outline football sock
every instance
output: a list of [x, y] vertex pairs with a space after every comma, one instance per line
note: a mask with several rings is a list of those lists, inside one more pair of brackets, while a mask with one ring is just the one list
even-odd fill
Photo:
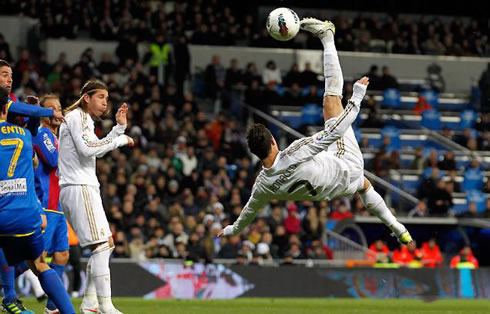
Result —
[[55, 270], [49, 269], [40, 273], [39, 278], [43, 289], [46, 293], [53, 301], [59, 311], [64, 314], [75, 314], [75, 311], [71, 303], [70, 298], [63, 284]]
[[10, 303], [14, 301], [17, 297], [15, 289], [15, 282], [14, 278], [15, 276], [15, 272], [14, 267], [10, 267], [7, 262], [6, 258], [2, 250], [0, 248], [0, 280], [1, 286], [3, 290], [4, 300], [6, 303]]
[[93, 253], [92, 272], [93, 279], [95, 283], [96, 289], [97, 298], [99, 303], [99, 310], [103, 312], [114, 308], [111, 299], [111, 281], [110, 274], [109, 261], [111, 254], [113, 250], [107, 242], [95, 248]]
[[85, 308], [93, 309], [94, 308], [98, 308], [98, 303], [96, 294], [96, 290], [95, 283], [93, 278], [92, 271], [93, 256], [91, 256], [88, 261], [86, 269], [87, 282], [85, 291], [84, 296], [82, 302], [82, 307]]
[[[63, 274], [65, 269], [65, 265], [56, 264], [54, 263], [50, 263], [49, 266], [57, 273], [62, 283], [63, 281]], [[52, 311], [56, 309], [56, 306], [53, 301], [49, 296], [47, 302], [46, 306], [48, 309]]]
[[398, 222], [395, 216], [393, 215], [381, 196], [374, 190], [373, 186], [369, 186], [369, 188], [364, 192], [359, 192], [361, 198], [365, 206], [369, 212], [376, 216], [386, 225], [391, 229], [396, 236], [400, 236], [406, 229], [402, 224]]
[[334, 36], [331, 31], [327, 31], [326, 36], [321, 39], [322, 43], [324, 47], [324, 69], [325, 87], [325, 91], [324, 96], [338, 96], [342, 97], [342, 90], [344, 81], [342, 72], [334, 40]]

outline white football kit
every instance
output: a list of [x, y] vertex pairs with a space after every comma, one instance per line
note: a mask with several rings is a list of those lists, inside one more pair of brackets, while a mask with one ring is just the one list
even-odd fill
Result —
[[59, 143], [60, 201], [64, 213], [74, 230], [82, 246], [105, 242], [112, 235], [103, 207], [99, 189], [99, 184], [96, 174], [96, 157], [101, 157], [110, 151], [127, 144], [128, 140], [124, 133], [126, 126], [116, 125], [105, 138], [99, 140], [94, 131], [94, 122], [90, 115], [78, 108], [66, 115], [65, 121], [60, 127]]
[[350, 100], [347, 106], [339, 116], [332, 118], [325, 122], [324, 130], [313, 135], [295, 141], [284, 150], [280, 151], [271, 167], [262, 169], [257, 178], [253, 187], [251, 196], [238, 218], [233, 225], [232, 234], [238, 234], [254, 219], [258, 211], [262, 209], [267, 202], [273, 199], [282, 200], [302, 200], [321, 201], [351, 195], [358, 191], [364, 183], [364, 177], [363, 173], [364, 163], [362, 154], [356, 140], [351, 124], [355, 120], [360, 109], [360, 100]]

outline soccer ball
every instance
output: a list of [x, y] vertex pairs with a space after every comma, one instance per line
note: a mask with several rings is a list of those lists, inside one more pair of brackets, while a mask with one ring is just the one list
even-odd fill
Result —
[[300, 28], [300, 23], [298, 15], [292, 10], [288, 8], [277, 8], [270, 13], [267, 19], [266, 26], [268, 32], [274, 39], [282, 41], [287, 41], [295, 37], [298, 32]]

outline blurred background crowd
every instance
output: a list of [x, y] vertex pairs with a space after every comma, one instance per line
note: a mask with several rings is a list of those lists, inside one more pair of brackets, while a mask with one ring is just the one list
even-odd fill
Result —
[[[9, 47], [8, 39], [0, 35], [0, 58], [12, 62], [14, 74], [13, 92], [22, 100], [28, 95], [58, 94], [64, 108], [78, 99], [81, 86], [91, 77], [100, 77], [108, 84], [113, 113], [125, 101], [130, 107], [127, 133], [136, 140], [136, 147], [118, 149], [96, 163], [105, 210], [110, 222], [116, 245], [114, 256], [140, 259], [155, 258], [179, 258], [210, 262], [213, 258], [231, 258], [240, 263], [268, 263], [275, 259], [288, 263], [295, 259], [333, 259], [332, 252], [322, 239], [328, 221], [369, 215], [358, 197], [327, 202], [270, 202], [244, 234], [226, 239], [215, 238], [222, 227], [234, 221], [247, 201], [259, 166], [248, 152], [244, 138], [246, 123], [245, 118], [234, 116], [229, 109], [228, 96], [233, 90], [241, 89], [245, 103], [267, 112], [270, 104], [297, 106], [322, 102], [322, 82], [308, 64], [300, 71], [296, 64], [289, 69], [280, 69], [271, 60], [260, 73], [255, 63], [241, 64], [237, 59], [224, 66], [217, 53], [200, 75], [202, 84], [186, 88], [184, 83], [191, 78], [189, 44], [234, 45], [267, 47], [272, 42], [257, 17], [243, 5], [219, 0], [177, 2], [172, 13], [165, 13], [164, 4], [127, 0], [116, 6], [114, 1], [31, 1], [0, 1], [3, 14], [22, 15], [39, 19], [41, 38], [88, 38], [118, 41], [117, 49], [96, 62], [92, 48], [87, 48], [76, 63], [68, 63], [63, 52], [55, 63], [49, 63], [44, 52], [37, 47], [16, 51]], [[352, 20], [341, 14], [334, 17], [338, 50], [465, 56], [489, 56], [488, 30], [473, 19], [466, 23], [457, 18], [445, 23], [439, 18], [398, 19], [394, 16], [367, 15], [360, 13]], [[463, 189], [454, 178], [458, 172], [470, 169], [487, 170], [476, 159], [463, 168], [457, 168], [453, 152], [434, 152], [424, 157], [423, 148], [419, 148], [410, 168], [420, 170], [431, 169], [431, 173], [419, 186], [420, 203], [411, 211], [397, 214], [418, 217], [451, 215], [452, 193]], [[441, 265], [443, 258], [434, 239], [414, 251], [393, 247], [391, 251], [379, 240], [370, 247], [376, 254], [367, 257], [380, 262], [393, 262], [405, 265], [416, 261], [430, 267]], [[460, 136], [445, 128], [441, 133], [471, 150], [489, 150], [490, 107], [486, 99], [481, 105], [477, 123]], [[381, 150], [366, 167], [381, 177], [386, 177], [389, 170], [402, 168], [399, 154], [386, 138]], [[385, 66], [381, 71], [376, 66], [365, 70], [371, 79], [372, 89], [381, 91], [398, 87], [398, 81]], [[371, 95], [364, 102], [370, 116], [362, 127], [384, 127], [383, 120], [379, 118], [380, 103]], [[164, 48], [168, 43], [172, 48], [163, 59], [165, 76], [162, 82], [151, 51], [151, 44]], [[476, 204], [470, 204], [462, 216], [490, 218], [490, 200], [486, 200], [486, 210], [476, 211]], [[223, 111], [217, 114], [202, 109], [202, 104], [217, 99], [223, 100]], [[114, 122], [111, 116], [97, 123], [97, 132], [101, 137], [109, 132]], [[490, 94], [490, 69], [482, 73], [479, 83], [482, 94]], [[307, 37], [292, 43], [293, 47], [318, 48], [320, 41]], [[465, 248], [455, 257], [474, 263], [470, 248]], [[136, 47], [139, 42], [148, 42], [150, 53], [141, 55]], [[352, 91], [352, 83], [346, 82], [343, 100], [348, 100]], [[424, 99], [419, 100], [416, 115], [427, 109]], [[479, 190], [490, 194], [490, 179]], [[442, 180], [439, 170], [446, 171], [451, 180]], [[362, 138], [361, 147], [370, 147], [369, 140]]]

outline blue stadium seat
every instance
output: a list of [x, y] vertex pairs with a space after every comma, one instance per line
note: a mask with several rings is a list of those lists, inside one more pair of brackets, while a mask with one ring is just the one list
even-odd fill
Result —
[[461, 112], [460, 117], [460, 124], [459, 126], [461, 130], [465, 129], [466, 128], [473, 128], [474, 125], [477, 119], [477, 115], [475, 111], [471, 110], [465, 110]]
[[279, 96], [284, 96], [285, 92], [285, 91], [284, 87], [278, 84], [276, 84], [274, 90], [275, 88], [275, 90]]
[[400, 131], [398, 128], [391, 126], [387, 126], [381, 129], [381, 134], [383, 138], [386, 136], [390, 137], [391, 141], [391, 146], [387, 147], [387, 151], [398, 150], [401, 148]]
[[439, 93], [436, 92], [432, 90], [427, 90], [420, 92], [418, 95], [424, 97], [427, 101], [433, 108], [437, 108], [439, 104]]
[[306, 104], [302, 109], [301, 123], [304, 125], [306, 124], [309, 125], [318, 125], [322, 123], [322, 118], [323, 120], [322, 113], [323, 112], [322, 107], [321, 107], [315, 104]]
[[383, 100], [382, 105], [389, 107], [398, 108], [400, 107], [401, 101], [401, 95], [399, 90], [395, 89], [386, 89], [383, 93]]
[[422, 113], [422, 120], [421, 125], [432, 130], [441, 130], [441, 119], [440, 121], [441, 114], [436, 110], [429, 110]]

